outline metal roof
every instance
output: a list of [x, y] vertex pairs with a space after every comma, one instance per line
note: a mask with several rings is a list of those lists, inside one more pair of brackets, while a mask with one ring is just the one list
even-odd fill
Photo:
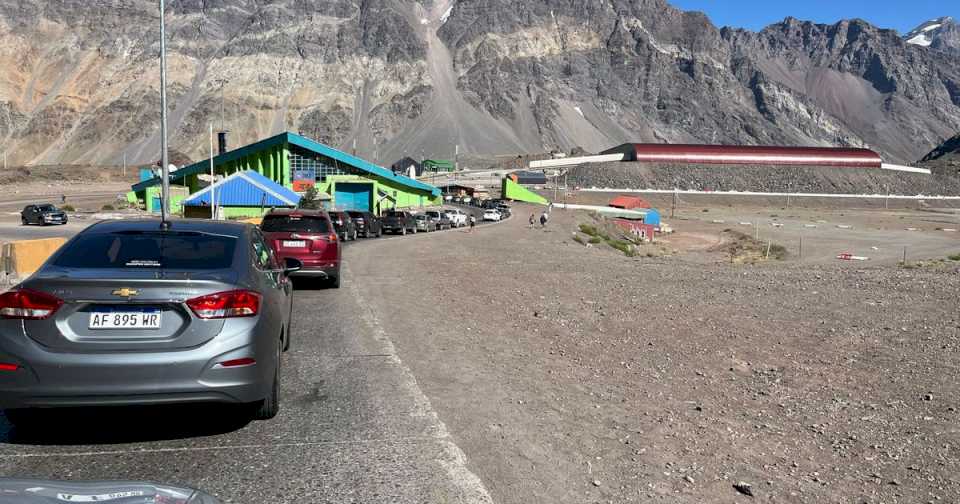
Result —
[[692, 164], [788, 165], [869, 168], [880, 168], [882, 161], [880, 155], [871, 150], [858, 148], [760, 146], [680, 144], [650, 144], [637, 143], [619, 145], [600, 154], [624, 153], [626, 161]]
[[[285, 132], [274, 136], [214, 157], [214, 163], [218, 166], [281, 143], [287, 143], [336, 160], [360, 170], [408, 187], [428, 192], [435, 196], [439, 196], [441, 192], [439, 188], [404, 176], [395, 174], [390, 170], [320, 143], [290, 132]], [[170, 174], [171, 182], [181, 180], [187, 176], [209, 172], [209, 159], [190, 165]], [[155, 177], [132, 186], [133, 191], [140, 191], [160, 183], [160, 177]]]
[[217, 205], [252, 207], [260, 206], [273, 207], [293, 207], [297, 205], [300, 199], [299, 195], [255, 171], [250, 170], [235, 173], [189, 196], [182, 203], [188, 206], [211, 205], [211, 191], [215, 191], [213, 195]]

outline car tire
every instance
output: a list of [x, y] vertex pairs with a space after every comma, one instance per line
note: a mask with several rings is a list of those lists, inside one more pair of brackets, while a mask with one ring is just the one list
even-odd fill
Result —
[[269, 393], [257, 406], [254, 416], [255, 420], [266, 420], [274, 418], [279, 413], [279, 401], [280, 391], [279, 391], [281, 371], [282, 341], [277, 344], [276, 365], [273, 381]]
[[25, 226], [29, 225], [29, 224], [28, 220], [24, 217], [21, 217], [21, 225]]
[[378, 229], [377, 234], [376, 232], [376, 237], [379, 238], [382, 236], [382, 228]]
[[338, 289], [340, 288], [341, 280], [341, 275], [339, 269], [337, 273], [335, 276], [330, 277], [329, 284], [330, 287], [334, 289]]
[[407, 228], [403, 227], [404, 228], [401, 228], [400, 234], [405, 236], [407, 233]]
[[358, 239], [358, 231], [354, 230], [352, 240], [355, 241]]

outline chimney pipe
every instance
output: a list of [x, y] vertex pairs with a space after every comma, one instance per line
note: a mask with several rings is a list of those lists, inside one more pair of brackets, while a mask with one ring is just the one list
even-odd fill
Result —
[[228, 131], [219, 131], [218, 134], [218, 155], [226, 154], [227, 150], [227, 135]]

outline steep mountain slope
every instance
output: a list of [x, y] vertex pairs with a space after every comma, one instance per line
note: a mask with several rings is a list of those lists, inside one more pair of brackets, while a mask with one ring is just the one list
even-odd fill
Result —
[[454, 51], [459, 84], [468, 100], [493, 114], [510, 119], [532, 114], [545, 146], [579, 144], [591, 151], [627, 138], [651, 141], [745, 143], [871, 146], [896, 161], [913, 161], [938, 140], [960, 126], [960, 58], [905, 44], [893, 30], [881, 30], [862, 21], [845, 21], [828, 27], [789, 18], [758, 33], [716, 28], [701, 14], [680, 12], [660, 0], [593, 2], [586, 4], [553, 0], [535, 0], [516, 5], [506, 0], [476, 0], [458, 3], [440, 35]]
[[935, 173], [943, 173], [952, 175], [960, 178], [960, 133], [939, 145], [919, 161], [920, 165], [929, 168]]
[[944, 51], [953, 52], [960, 55], [960, 23], [958, 23], [951, 17], [947, 16], [925, 22], [904, 36], [903, 38], [907, 43]]
[[[171, 145], [196, 159], [206, 157], [208, 123], [231, 130], [230, 145], [245, 143], [288, 129], [387, 163], [405, 156], [450, 158], [456, 144], [464, 155], [510, 154], [582, 147], [592, 152], [626, 141], [651, 141], [870, 146], [892, 161], [913, 162], [960, 128], [960, 54], [908, 44], [895, 33], [855, 20], [828, 26], [788, 19], [758, 33], [715, 28], [703, 14], [678, 11], [662, 0], [610, 0], [599, 2], [553, 0], [168, 0], [168, 54]], [[13, 163], [118, 163], [125, 153], [130, 162], [155, 160], [158, 152], [158, 20], [155, 0], [21, 0], [0, 3], [0, 62], [7, 71], [0, 78], [0, 147]]]

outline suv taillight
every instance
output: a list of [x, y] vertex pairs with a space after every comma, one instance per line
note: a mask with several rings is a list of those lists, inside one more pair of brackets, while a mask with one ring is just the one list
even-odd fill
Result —
[[217, 319], [243, 317], [250, 317], [258, 314], [261, 300], [261, 294], [246, 289], [216, 293], [191, 299], [185, 302], [200, 319]]
[[39, 320], [48, 318], [56, 312], [64, 302], [56, 297], [45, 293], [28, 289], [17, 289], [0, 294], [0, 318], [13, 319]]

